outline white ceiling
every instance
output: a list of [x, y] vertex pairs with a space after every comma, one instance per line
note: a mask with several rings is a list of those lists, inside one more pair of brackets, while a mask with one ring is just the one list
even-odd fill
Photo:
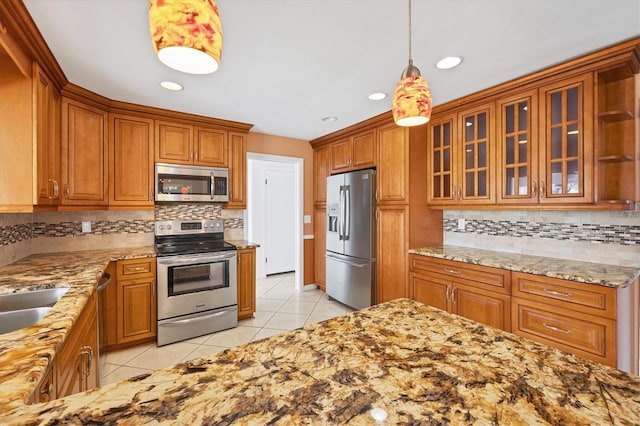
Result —
[[[184, 74], [168, 68], [155, 58], [148, 27], [148, 2], [144, 0], [23, 0], [69, 81], [111, 99], [254, 124], [252, 131], [309, 140], [330, 133], [389, 110], [394, 87], [408, 60], [408, 2], [400, 0], [217, 0], [225, 36], [220, 70], [212, 74], [201, 76]], [[640, 0], [412, 0], [413, 62], [430, 82], [435, 106], [585, 53], [640, 35]], [[436, 59], [449, 55], [462, 55], [465, 61], [455, 70], [443, 71], [435, 68]], [[172, 80], [184, 85], [184, 91], [174, 93], [159, 87], [161, 80]], [[382, 91], [391, 95], [383, 101], [369, 101], [366, 96], [375, 91]], [[339, 121], [331, 123], [320, 121], [325, 116], [337, 116]]]

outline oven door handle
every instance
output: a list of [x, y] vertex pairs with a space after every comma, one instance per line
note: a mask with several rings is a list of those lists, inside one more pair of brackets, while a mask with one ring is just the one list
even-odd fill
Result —
[[199, 263], [214, 262], [223, 260], [232, 259], [237, 255], [235, 249], [221, 254], [208, 254], [204, 255], [200, 254], [192, 255], [182, 255], [163, 257], [156, 258], [159, 265], [175, 266], [192, 264], [195, 262]]
[[162, 326], [171, 327], [180, 326], [191, 323], [199, 321], [206, 320], [221, 316], [226, 314], [230, 311], [225, 310], [214, 313], [198, 317], [180, 320], [177, 320], [169, 322], [164, 322], [158, 326]]

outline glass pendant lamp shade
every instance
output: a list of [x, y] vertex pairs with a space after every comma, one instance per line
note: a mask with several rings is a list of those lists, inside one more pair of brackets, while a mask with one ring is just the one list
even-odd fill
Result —
[[169, 67], [185, 73], [198, 74], [206, 74], [214, 72], [218, 69], [222, 50], [222, 29], [218, 9], [214, 0], [149, 0], [149, 24], [155, 50], [160, 61]]
[[430, 119], [432, 107], [432, 99], [431, 92], [426, 79], [422, 77], [418, 68], [414, 66], [411, 54], [411, 0], [408, 0], [409, 24], [409, 63], [406, 69], [402, 73], [400, 81], [397, 83], [392, 101], [392, 112], [395, 123], [400, 126], [417, 126], [427, 123]]
[[430, 118], [432, 109], [432, 98], [430, 89], [426, 80], [421, 75], [417, 67], [413, 66], [412, 60], [410, 58], [409, 65], [403, 72], [400, 80], [397, 84], [394, 93], [392, 104], [392, 112], [395, 123], [400, 126], [415, 126], [424, 124], [428, 122]]

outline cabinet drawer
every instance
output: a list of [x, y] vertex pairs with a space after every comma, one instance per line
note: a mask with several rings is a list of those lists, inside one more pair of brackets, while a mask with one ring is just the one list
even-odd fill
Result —
[[512, 329], [513, 333], [586, 358], [612, 366], [616, 367], [616, 325], [615, 321], [569, 310], [559, 312], [550, 310], [548, 305], [512, 297]]
[[122, 260], [117, 262], [117, 280], [135, 278], [155, 276], [156, 263], [155, 258], [145, 258], [143, 259], [138, 259]]
[[513, 291], [513, 296], [521, 297], [550, 305], [614, 319], [616, 315], [616, 289], [597, 285], [581, 283], [535, 275], [513, 272], [512, 277], [514, 282]]
[[417, 255], [411, 255], [410, 260], [410, 267], [412, 271], [419, 272], [431, 272], [448, 276], [460, 280], [469, 280], [477, 283], [484, 284], [484, 287], [490, 290], [506, 294], [510, 294], [511, 288], [511, 275], [510, 271], [494, 268], [430, 257]]

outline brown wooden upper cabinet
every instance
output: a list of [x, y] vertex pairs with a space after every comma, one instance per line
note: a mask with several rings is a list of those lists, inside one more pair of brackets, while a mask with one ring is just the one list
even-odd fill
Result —
[[538, 111], [538, 102], [537, 89], [500, 99], [497, 104], [498, 114], [497, 126], [498, 130], [498, 159], [499, 171], [497, 175], [498, 189], [498, 202], [504, 204], [534, 204], [538, 202], [537, 188], [538, 182], [537, 173], [539, 160], [537, 115]]
[[430, 174], [428, 199], [431, 204], [489, 204], [495, 201], [494, 155], [495, 121], [493, 103], [436, 118], [430, 123], [428, 137]]
[[228, 167], [228, 155], [227, 132], [222, 130], [197, 127], [195, 128], [194, 159], [194, 164], [198, 165], [220, 167]]
[[176, 164], [188, 164], [218, 167], [228, 167], [227, 131], [222, 130], [197, 127], [185, 124], [162, 121], [155, 121], [155, 161]]
[[390, 204], [405, 204], [409, 202], [409, 179], [410, 171], [409, 167], [410, 135], [408, 128], [397, 126], [394, 122], [380, 127], [378, 130], [378, 144], [379, 160], [377, 170], [377, 190], [376, 197], [379, 205]]
[[61, 172], [62, 182], [64, 190], [61, 205], [104, 205], [108, 204], [107, 184], [108, 176], [106, 172], [108, 165], [108, 133], [107, 126], [108, 114], [100, 109], [63, 97], [62, 104]]
[[61, 190], [60, 185], [60, 143], [61, 109], [61, 96], [51, 81], [38, 64], [34, 62], [33, 67], [33, 95], [34, 99], [33, 106], [34, 110], [33, 123], [36, 147], [35, 146], [36, 166], [34, 178], [36, 185], [36, 193], [34, 197], [34, 204], [41, 205], [56, 205], [60, 203]]
[[593, 201], [593, 144], [592, 121], [593, 111], [592, 76], [588, 75], [563, 81], [498, 100], [499, 115], [498, 120], [499, 147], [498, 202], [506, 204], [562, 204], [589, 203]]
[[588, 74], [550, 84], [539, 89], [540, 103], [539, 157], [540, 161], [537, 191], [539, 202], [544, 204], [563, 203], [593, 203], [593, 74]]
[[246, 209], [246, 156], [247, 148], [246, 133], [229, 132], [229, 165], [229, 201], [226, 208], [233, 209]]
[[110, 114], [110, 152], [109, 159], [110, 205], [129, 205], [154, 206], [154, 195], [153, 191], [154, 180], [153, 135], [154, 126], [153, 120], [139, 117], [117, 114]]
[[431, 205], [452, 204], [457, 201], [457, 181], [455, 175], [458, 166], [455, 160], [459, 148], [457, 142], [457, 117], [455, 113], [436, 117], [432, 117], [428, 127], [428, 162], [430, 174], [428, 182], [428, 201]]
[[331, 145], [324, 145], [314, 150], [314, 203], [317, 205], [326, 205], [326, 179], [331, 173]]
[[344, 139], [331, 144], [331, 174], [346, 172], [347, 171], [363, 169], [371, 167], [376, 167], [376, 134], [375, 130], [370, 130]]

